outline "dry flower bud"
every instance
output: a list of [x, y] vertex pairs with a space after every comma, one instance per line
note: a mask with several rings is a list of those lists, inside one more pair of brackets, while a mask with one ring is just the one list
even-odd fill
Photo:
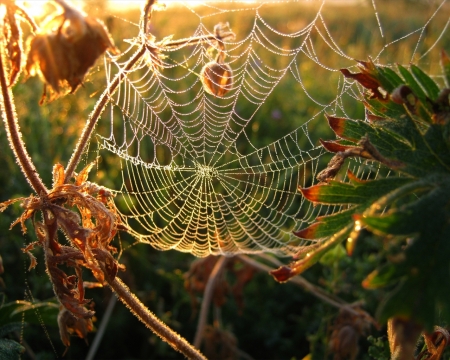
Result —
[[222, 97], [231, 90], [233, 83], [233, 73], [231, 67], [227, 64], [220, 63], [213, 61], [206, 64], [202, 69], [200, 74], [204, 89], [210, 94], [217, 96]]
[[49, 20], [32, 40], [30, 44], [26, 68], [28, 75], [40, 74], [57, 95], [69, 86], [71, 94], [78, 88], [88, 70], [105, 51], [117, 52], [112, 40], [104, 25], [98, 20], [82, 13], [59, 0], [58, 4], [63, 7], [63, 13], [55, 16]]

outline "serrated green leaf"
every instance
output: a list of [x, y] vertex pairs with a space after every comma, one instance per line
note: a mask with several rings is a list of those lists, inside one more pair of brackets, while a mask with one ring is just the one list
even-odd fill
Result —
[[[420, 197], [415, 201], [406, 205], [397, 208], [393, 208], [379, 216], [363, 214], [360, 221], [371, 229], [375, 231], [387, 234], [400, 235], [408, 235], [419, 232], [424, 233], [432, 233], [436, 236], [439, 232], [440, 228], [446, 223], [446, 216], [450, 217], [447, 207], [450, 197], [450, 188], [447, 186], [440, 187], [437, 183], [435, 188], [423, 195], [417, 194]], [[379, 206], [375, 203], [372, 207], [376, 208]]]
[[363, 282], [362, 284], [364, 288], [369, 289], [374, 289], [384, 287], [392, 283], [393, 281], [398, 280], [398, 268], [392, 264], [388, 263], [380, 269], [378, 269], [369, 274]]
[[399, 86], [404, 84], [404, 80], [394, 71], [391, 68], [387, 67], [380, 67], [381, 70], [382, 68], [383, 74], [384, 76], [389, 79], [393, 87], [393, 89], [391, 90], [385, 89], [387, 90], [391, 92], [391, 91]]
[[415, 95], [419, 98], [422, 103], [426, 103], [426, 100], [427, 96], [422, 88], [411, 73], [405, 68], [402, 65], [398, 64], [398, 68], [400, 73], [404, 79], [406, 83], [411, 89]]
[[397, 87], [403, 84], [404, 82], [394, 71], [389, 68], [385, 67], [377, 66], [378, 75], [377, 78], [380, 82], [383, 88], [390, 93], [391, 92]]
[[348, 256], [346, 251], [344, 247], [340, 244], [338, 244], [330, 250], [325, 253], [319, 260], [319, 263], [326, 266], [331, 266], [339, 260], [343, 258]]
[[439, 88], [437, 84], [424, 72], [417, 66], [412, 64], [411, 67], [411, 71], [416, 79], [425, 90], [428, 96], [432, 101], [436, 101], [438, 97], [439, 93]]
[[450, 152], [449, 143], [446, 141], [445, 134], [441, 125], [436, 124], [432, 124], [428, 129], [424, 135], [424, 138], [430, 149], [430, 151], [434, 153], [436, 158], [440, 159], [443, 165], [447, 167], [450, 171]]
[[347, 226], [351, 222], [353, 222], [353, 214], [363, 211], [365, 207], [356, 206], [349, 209], [335, 213], [331, 215], [318, 218], [316, 222], [307, 228], [294, 233], [296, 235], [304, 239], [319, 239], [330, 236], [340, 231], [343, 227]]
[[354, 225], [350, 224], [332, 236], [327, 240], [322, 243], [319, 247], [313, 250], [308, 253], [301, 259], [296, 261], [288, 266], [283, 266], [277, 269], [270, 272], [270, 273], [276, 280], [280, 282], [284, 282], [297, 275], [300, 274], [315, 264], [320, 260], [322, 256], [337, 245], [341, 243], [347, 239], [352, 230], [353, 226]]
[[395, 189], [412, 181], [412, 179], [408, 178], [393, 177], [389, 178], [376, 180], [353, 184], [336, 181], [331, 181], [327, 184], [319, 184], [306, 189], [301, 189], [302, 194], [309, 200], [317, 203], [332, 204], [336, 205], [341, 204], [364, 204], [372, 201], [386, 194]]
[[407, 114], [405, 107], [390, 100], [382, 102], [377, 99], [366, 99], [365, 103], [367, 109], [371, 111], [375, 115], [380, 116], [386, 118], [392, 118], [390, 119], [400, 118]]

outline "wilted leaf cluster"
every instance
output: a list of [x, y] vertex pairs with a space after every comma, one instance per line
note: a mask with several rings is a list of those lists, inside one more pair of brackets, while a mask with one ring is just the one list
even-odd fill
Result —
[[[25, 9], [19, 6], [11, 0], [1, 2], [5, 7], [5, 13], [3, 21], [3, 37], [4, 45], [8, 58], [10, 70], [10, 85], [14, 84], [23, 68], [27, 76], [40, 75], [51, 90], [49, 100], [68, 91], [72, 93], [81, 85], [88, 71], [106, 50], [116, 53], [118, 52], [105, 26], [97, 19], [85, 14], [71, 6], [62, 0], [55, 0], [54, 3], [59, 9], [39, 28], [34, 21], [27, 13]], [[24, 43], [22, 30], [18, 22], [23, 19], [28, 23], [32, 30], [27, 51], [26, 61], [24, 61]], [[42, 100], [44, 100], [47, 94], [45, 87]]]
[[[31, 267], [36, 266], [36, 261], [30, 252], [34, 246], [41, 246], [44, 250], [47, 271], [53, 284], [54, 292], [62, 307], [58, 321], [60, 327], [61, 337], [65, 345], [69, 346], [70, 342], [67, 334], [73, 332], [80, 336], [85, 336], [86, 332], [93, 329], [91, 319], [95, 314], [88, 306], [91, 300], [85, 299], [85, 288], [82, 276], [82, 267], [90, 269], [99, 283], [103, 284], [106, 275], [111, 281], [115, 277], [119, 268], [123, 268], [112, 255], [117, 250], [109, 244], [118, 231], [122, 228], [111, 194], [105, 189], [87, 181], [88, 174], [94, 163], [91, 163], [77, 175], [73, 184], [64, 184], [65, 173], [62, 165], [54, 165], [54, 188], [47, 194], [42, 194], [38, 197], [32, 196], [28, 198], [14, 199], [0, 204], [0, 212], [14, 202], [21, 201], [24, 208], [23, 215], [10, 226], [21, 224], [23, 232], [27, 230], [25, 224], [26, 219], [32, 219], [38, 241], [27, 246], [24, 251], [30, 254], [32, 261]], [[58, 239], [58, 230], [62, 230], [69, 242], [69, 245], [62, 245]], [[69, 274], [59, 266], [64, 265], [68, 268], [73, 268], [76, 274]], [[35, 214], [42, 212], [43, 221], [36, 221]], [[72, 208], [77, 208], [79, 213], [75, 212]]]

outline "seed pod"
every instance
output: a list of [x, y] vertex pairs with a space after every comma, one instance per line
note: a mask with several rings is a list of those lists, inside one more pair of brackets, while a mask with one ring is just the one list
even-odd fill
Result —
[[220, 97], [222, 97], [231, 90], [233, 83], [233, 73], [231, 68], [228, 64], [220, 63], [213, 61], [206, 64], [202, 69], [200, 74], [204, 89], [207, 93]]

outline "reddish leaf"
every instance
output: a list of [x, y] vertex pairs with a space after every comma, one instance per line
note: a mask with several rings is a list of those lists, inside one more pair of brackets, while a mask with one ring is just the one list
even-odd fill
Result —
[[341, 73], [347, 78], [351, 78], [355, 80], [371, 92], [368, 98], [376, 98], [381, 100], [385, 100], [385, 96], [381, 93], [379, 89], [381, 85], [377, 79], [371, 75], [367, 73], [361, 72], [363, 73], [352, 73], [347, 69], [340, 69]]
[[368, 182], [366, 181], [368, 180], [363, 180], [358, 178], [352, 171], [348, 170], [347, 173], [347, 175], [350, 181], [354, 183], [358, 183], [359, 184]]
[[[386, 118], [384, 117], [371, 114], [367, 114], [367, 119], [372, 123], [379, 121], [386, 120]], [[370, 107], [365, 101], [364, 104], [365, 105], [367, 109], [368, 108]]]
[[304, 229], [294, 232], [292, 233], [296, 236], [303, 239], [310, 239], [312, 240], [317, 238], [316, 233], [317, 233], [317, 229], [323, 224], [319, 222], [316, 222]]
[[294, 273], [290, 267], [286, 266], [282, 266], [278, 268], [278, 269], [270, 271], [270, 274], [279, 282], [285, 282], [289, 280], [292, 277], [296, 275], [296, 273]]
[[321, 190], [324, 187], [328, 185], [324, 184], [317, 184], [319, 185], [315, 185], [308, 188], [301, 188], [299, 187], [298, 189], [302, 194], [305, 198], [312, 202], [316, 203], [319, 202]]
[[327, 141], [320, 139], [320, 142], [325, 149], [330, 152], [336, 153], [339, 152], [343, 152], [351, 148], [353, 148], [353, 146], [342, 145], [337, 142], [333, 141]]
[[326, 115], [329, 125], [331, 128], [336, 134], [338, 136], [344, 139], [349, 140], [355, 142], [357, 142], [362, 137], [358, 134], [352, 134], [356, 136], [353, 136], [348, 133], [348, 129], [347, 124], [352, 124], [351, 122], [356, 123], [352, 120], [351, 120], [344, 118], [340, 118], [327, 115]]

